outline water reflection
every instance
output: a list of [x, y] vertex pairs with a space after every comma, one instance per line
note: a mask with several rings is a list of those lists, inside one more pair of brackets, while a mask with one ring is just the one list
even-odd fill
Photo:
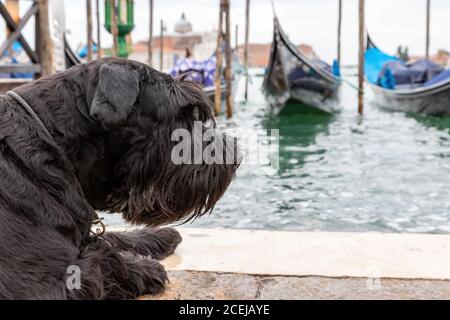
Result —
[[444, 131], [445, 132], [450, 132], [450, 117], [444, 117], [446, 118], [428, 116], [421, 114], [407, 114], [407, 116], [411, 118], [416, 120], [416, 121], [424, 126], [429, 128], [433, 128]]
[[329, 125], [336, 119], [336, 115], [328, 114], [312, 108], [302, 105], [290, 103], [285, 108], [281, 114], [277, 117], [269, 117], [262, 122], [262, 126], [267, 129], [271, 129], [275, 128], [280, 130], [280, 166], [279, 175], [283, 177], [303, 167], [307, 162], [314, 161], [319, 161], [327, 150], [323, 148], [317, 147], [316, 140], [318, 136], [329, 134]]

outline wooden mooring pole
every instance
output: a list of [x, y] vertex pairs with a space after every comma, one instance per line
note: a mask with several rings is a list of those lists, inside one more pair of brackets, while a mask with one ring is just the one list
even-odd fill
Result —
[[117, 10], [116, 1], [114, 0], [109, 0], [111, 5], [112, 10], [111, 29], [113, 37], [113, 47], [112, 56], [117, 57], [119, 52], [118, 43], [118, 14]]
[[87, 24], [87, 61], [89, 62], [93, 60], [93, 30], [92, 9], [92, 0], [86, 0], [86, 4]]
[[[6, 0], [5, 3], [6, 8], [14, 21], [18, 25], [20, 21], [20, 16], [19, 1], [17, 0]], [[13, 57], [13, 53], [12, 46], [8, 48], [10, 56]], [[9, 36], [12, 31], [8, 26], [7, 29], [7, 36]]]
[[249, 64], [249, 42], [250, 22], [250, 0], [246, 0], [246, 23], [245, 38], [244, 59], [244, 65], [246, 74], [245, 85], [245, 100], [248, 100], [248, 96], [249, 76], [248, 72]]
[[229, 0], [221, 0], [220, 5], [219, 25], [217, 47], [216, 58], [215, 91], [215, 111], [216, 115], [220, 113], [222, 104], [222, 95], [221, 86], [223, 57], [222, 52], [225, 48], [225, 68], [224, 75], [226, 86], [225, 96], [226, 100], [226, 108], [227, 118], [231, 118], [233, 114], [232, 75], [232, 59], [231, 36], [230, 6]]
[[38, 27], [39, 39], [38, 48], [41, 66], [41, 76], [49, 75], [54, 73], [54, 56], [53, 43], [51, 39], [50, 31], [49, 26], [49, 11], [48, 0], [38, 0]]
[[337, 61], [340, 68], [341, 66], [341, 43], [342, 25], [342, 0], [339, 0], [338, 3], [338, 30], [337, 49]]
[[431, 0], [427, 0], [427, 2], [426, 7], [427, 5], [426, 12], [426, 58], [429, 58], [430, 42], [430, 18]]
[[101, 29], [100, 10], [100, 0], [96, 0], [96, 13], [97, 31], [97, 57], [100, 58], [102, 57], [102, 53], [101, 36]]
[[223, 20], [222, 3], [220, 9], [219, 21], [218, 36], [217, 40], [216, 59], [215, 83], [215, 115], [217, 115], [221, 112], [222, 102], [221, 82], [222, 76], [222, 70], [223, 60], [222, 56], [223, 38]]
[[162, 19], [160, 21], [160, 70], [162, 73], [164, 66], [164, 23]]
[[233, 105], [232, 82], [232, 59], [231, 36], [231, 26], [230, 11], [230, 7], [229, 0], [225, 0], [226, 24], [225, 35], [225, 56], [226, 64], [225, 71], [226, 93], [226, 102], [227, 118], [232, 118], [233, 114]]
[[148, 50], [148, 63], [152, 68], [153, 60], [153, 0], [149, 0], [149, 31]]
[[359, 114], [363, 114], [364, 110], [364, 70], [365, 64], [364, 66], [365, 46], [365, 0], [359, 0], [359, 61], [358, 84], [358, 89], [359, 87], [358, 96], [358, 110]]

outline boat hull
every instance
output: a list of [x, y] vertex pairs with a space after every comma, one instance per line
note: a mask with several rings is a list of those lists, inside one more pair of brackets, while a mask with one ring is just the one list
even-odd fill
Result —
[[333, 113], [339, 110], [339, 90], [341, 81], [330, 73], [317, 66], [310, 60], [295, 48], [289, 41], [279, 25], [278, 21], [275, 19], [274, 37], [271, 52], [270, 63], [266, 73], [263, 88], [264, 93], [273, 113], [277, 114], [281, 112], [288, 102], [295, 101], [300, 105], [304, 105], [315, 108], [323, 112], [329, 113]]
[[289, 102], [291, 104], [296, 104], [300, 107], [304, 106], [308, 108], [309, 107], [315, 108], [322, 112], [329, 113], [334, 113], [339, 111], [339, 87], [330, 89], [328, 93], [317, 92], [299, 87], [292, 87], [285, 96], [281, 97], [277, 97], [274, 99], [268, 95], [265, 96], [269, 102], [272, 101], [270, 105], [274, 114], [279, 114]]
[[373, 102], [376, 106], [386, 110], [414, 113], [419, 113], [433, 116], [444, 117], [450, 116], [450, 82], [448, 82], [428, 89], [405, 91], [400, 91], [387, 90], [372, 84], [370, 84], [375, 96]]

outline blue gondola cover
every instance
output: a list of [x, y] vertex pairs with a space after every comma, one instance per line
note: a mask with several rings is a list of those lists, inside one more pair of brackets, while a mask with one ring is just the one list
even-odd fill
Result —
[[444, 71], [444, 68], [429, 60], [423, 59], [417, 61], [413, 63], [406, 63], [398, 58], [387, 54], [377, 48], [370, 48], [366, 51], [365, 58], [365, 73], [368, 81], [384, 88], [391, 89], [412, 89], [420, 87], [426, 87], [446, 80], [450, 78], [450, 72]]
[[332, 70], [332, 74], [336, 77], [340, 78], [341, 76], [341, 72], [339, 64], [337, 60], [335, 60], [333, 61]]
[[389, 55], [385, 53], [377, 48], [371, 48], [366, 51], [365, 56], [365, 74], [369, 82], [375, 84], [379, 84], [378, 82], [380, 73], [386, 63], [395, 61], [402, 62], [401, 60], [394, 56]]

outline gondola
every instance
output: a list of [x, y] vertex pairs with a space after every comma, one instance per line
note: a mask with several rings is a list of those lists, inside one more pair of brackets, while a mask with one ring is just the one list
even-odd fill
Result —
[[77, 56], [73, 51], [70, 46], [68, 42], [66, 37], [64, 36], [65, 59], [66, 67], [66, 68], [70, 68], [76, 65], [81, 63], [80, 59]]
[[274, 114], [279, 114], [287, 104], [293, 103], [306, 110], [312, 108], [328, 113], [332, 113], [339, 110], [339, 90], [341, 82], [340, 78], [334, 75], [329, 65], [322, 61], [317, 59], [310, 59], [293, 45], [283, 31], [277, 18], [275, 16], [274, 21], [274, 33], [270, 59], [263, 84], [263, 90], [267, 100]]
[[[433, 116], [450, 116], [450, 77], [445, 78], [445, 74], [441, 74], [442, 81], [429, 81], [430, 85], [421, 85], [411, 88], [406, 88], [390, 89], [382, 86], [369, 76], [382, 67], [382, 63], [371, 58], [371, 53], [379, 54], [381, 56], [385, 55], [388, 60], [389, 56], [379, 49], [368, 36], [365, 64], [366, 79], [374, 94], [373, 104], [381, 108], [394, 111], [398, 111], [412, 113], [421, 113]], [[444, 72], [450, 76], [449, 71]]]
[[[202, 86], [205, 93], [213, 103], [215, 100], [216, 89], [214, 81], [215, 77], [216, 61], [214, 53], [208, 60], [202, 61], [196, 61], [192, 59], [182, 59], [178, 61], [173, 69], [168, 72], [175, 77], [188, 74], [190, 80], [197, 82], [198, 84]], [[233, 99], [236, 93], [239, 81], [243, 72], [242, 63], [241, 65], [239, 57], [235, 49], [232, 52], [232, 93]], [[224, 75], [221, 78], [221, 99], [224, 103], [226, 99], [226, 85]], [[225, 104], [223, 103], [221, 112], [225, 112]]]

